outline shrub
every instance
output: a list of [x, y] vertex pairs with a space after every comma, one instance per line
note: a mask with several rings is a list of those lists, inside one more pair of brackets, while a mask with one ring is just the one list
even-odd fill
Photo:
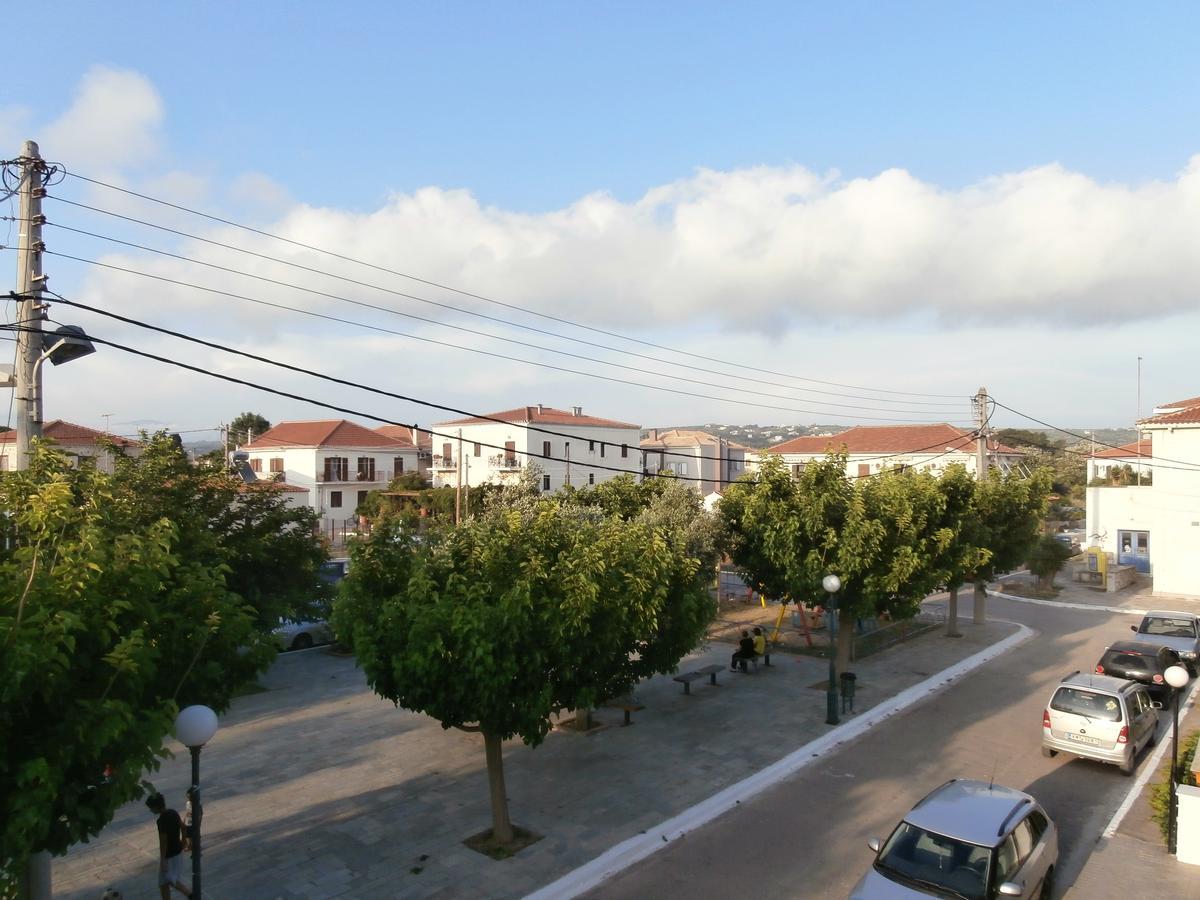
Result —
[[[1161, 781], [1151, 786], [1149, 800], [1152, 810], [1152, 818], [1160, 827], [1164, 840], [1168, 839], [1171, 787], [1170, 758], [1164, 762], [1160, 772]], [[1200, 739], [1200, 729], [1184, 737], [1180, 744], [1180, 755], [1179, 764], [1182, 784], [1196, 785], [1196, 778], [1192, 770], [1192, 762], [1195, 757]]]

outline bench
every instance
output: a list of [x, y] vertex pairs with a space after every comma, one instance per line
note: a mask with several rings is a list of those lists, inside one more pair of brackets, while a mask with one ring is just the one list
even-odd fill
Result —
[[[760, 660], [764, 667], [771, 667], [770, 656], [770, 649], [768, 648], [763, 654], [752, 657], [749, 661], [751, 663], [754, 673], [758, 671]], [[747, 671], [745, 664], [746, 660], [741, 660], [742, 671]]]
[[719, 686], [717, 682], [716, 677], [719, 672], [724, 671], [724, 665], [714, 664], [690, 672], [684, 673], [674, 676], [673, 680], [683, 684], [685, 695], [690, 695], [690, 683], [706, 676], [710, 677], [710, 683], [714, 686]]
[[624, 713], [624, 719], [622, 727], [632, 724], [631, 719], [631, 713], [634, 712], [644, 710], [645, 706], [634, 701], [625, 699], [619, 699], [607, 702], [603, 705], [607, 708], [621, 709]]

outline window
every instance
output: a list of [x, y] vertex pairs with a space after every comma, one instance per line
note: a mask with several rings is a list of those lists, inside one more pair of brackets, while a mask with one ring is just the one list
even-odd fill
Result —
[[474, 457], [480, 457], [482, 450], [481, 444], [477, 442], [473, 443], [473, 453]]
[[601, 458], [605, 458], [605, 443], [601, 441], [600, 446], [600, 454]]
[[594, 473], [589, 473], [588, 480], [589, 485], [595, 485], [595, 477]]
[[357, 460], [357, 478], [361, 481], [375, 481], [375, 459], [372, 457], [359, 457]]
[[595, 440], [589, 440], [588, 447], [589, 453], [595, 453]]
[[442, 449], [442, 456], [445, 461], [449, 461], [453, 455], [453, 445], [450, 443], [444, 443]]
[[1009, 835], [997, 850], [997, 866], [996, 885], [1012, 880], [1018, 870], [1019, 866], [1016, 844], [1013, 836]]
[[625, 444], [621, 444], [621, 458], [628, 458], [628, 446]]
[[1018, 866], [1023, 865], [1028, 858], [1032, 850], [1034, 842], [1032, 830], [1027, 819], [1021, 821], [1014, 830], [1012, 836], [1015, 842], [1018, 860]]
[[870, 472], [870, 468], [869, 464], [859, 463], [857, 469], [858, 473], [858, 477], [865, 477], [869, 476]]
[[549, 491], [551, 486], [550, 483], [550, 475], [543, 475], [542, 487], [543, 491]]
[[543, 441], [543, 446], [542, 453], [543, 457], [549, 458], [551, 455], [551, 441]]
[[505, 446], [504, 461], [507, 466], [513, 466], [516, 464], [515, 441], [506, 441]]
[[271, 458], [269, 462], [270, 463], [269, 468], [271, 473], [282, 473], [284, 470], [284, 458]]
[[329, 496], [331, 500], [329, 504], [331, 508], [342, 508], [342, 491], [331, 491]]
[[405, 467], [405, 462], [404, 458], [399, 456], [394, 458], [394, 474], [398, 476], [404, 473]]
[[258, 458], [252, 458], [249, 462], [251, 471], [258, 473], [262, 472], [262, 460]]
[[348, 458], [340, 457], [328, 457], [324, 459], [324, 481], [343, 481], [347, 480], [348, 470]]
[[1039, 841], [1046, 830], [1048, 825], [1048, 821], [1045, 815], [1039, 810], [1035, 809], [1030, 814], [1027, 819], [1033, 834], [1033, 839], [1035, 843]]
[[357, 491], [357, 505], [361, 507], [366, 501], [368, 495], [368, 491], [364, 490]]

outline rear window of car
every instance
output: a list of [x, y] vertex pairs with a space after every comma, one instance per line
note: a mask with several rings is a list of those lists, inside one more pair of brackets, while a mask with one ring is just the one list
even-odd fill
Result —
[[1095, 719], [1117, 722], [1122, 720], [1121, 704], [1116, 696], [1108, 694], [1063, 686], [1058, 689], [1051, 702], [1051, 708], [1057, 711], [1080, 715]]
[[1143, 621], [1139, 632], [1150, 635], [1195, 638], [1196, 634], [1195, 622], [1191, 620], [1182, 618], [1149, 617]]
[[1124, 671], [1153, 672], [1158, 671], [1159, 667], [1157, 656], [1152, 656], [1120, 651], [1109, 651], [1104, 654], [1100, 664], [1106, 669], [1116, 669]]

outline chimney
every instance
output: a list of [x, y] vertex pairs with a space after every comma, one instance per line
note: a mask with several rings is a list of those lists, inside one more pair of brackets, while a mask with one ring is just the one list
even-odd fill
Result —
[[538, 405], [537, 403], [537, 410], [538, 414], [542, 414], [544, 410], [543, 404], [539, 403]]
[[650, 437], [651, 440], [657, 440], [659, 431], [657, 428], [650, 429], [651, 432]]
[[572, 408], [573, 416], [578, 417], [582, 415], [582, 409], [579, 405]]

